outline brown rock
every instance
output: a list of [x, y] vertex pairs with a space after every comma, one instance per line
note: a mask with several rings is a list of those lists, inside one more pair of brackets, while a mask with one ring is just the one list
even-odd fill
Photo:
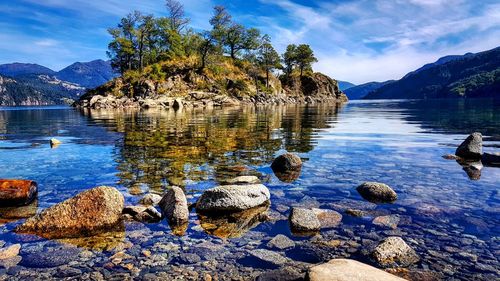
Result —
[[35, 234], [49, 239], [56, 238], [67, 238], [74, 237], [91, 236], [104, 231], [117, 225], [121, 220], [121, 215], [123, 208], [124, 200], [123, 196], [116, 188], [104, 186], [100, 186], [80, 193], [78, 195], [44, 210], [37, 215], [26, 220], [26, 222], [16, 228], [16, 232]]
[[297, 233], [306, 232], [315, 232], [319, 231], [321, 227], [321, 223], [316, 215], [311, 209], [298, 208], [293, 207], [289, 218], [290, 224], [292, 231]]
[[19, 244], [14, 244], [16, 245], [11, 245], [11, 246], [0, 249], [0, 260], [5, 260], [11, 258], [12, 258], [18, 255], [21, 248], [21, 245]]
[[176, 186], [172, 186], [163, 197], [159, 204], [159, 206], [165, 216], [171, 224], [182, 224], [188, 221], [189, 213], [187, 201], [186, 197], [183, 190]]
[[336, 227], [340, 224], [342, 219], [342, 215], [339, 213], [333, 210], [328, 210], [313, 208], [312, 210], [316, 215], [318, 219], [320, 222], [322, 228], [331, 228]]
[[17, 206], [26, 205], [32, 202], [36, 196], [38, 190], [37, 183], [33, 181], [29, 180], [18, 180], [0, 179], [0, 206], [4, 207], [13, 206]]
[[397, 194], [392, 188], [385, 184], [376, 182], [366, 182], [357, 187], [358, 193], [365, 199], [371, 202], [378, 203], [389, 203], [393, 202], [397, 200]]
[[308, 272], [306, 280], [315, 281], [401, 281], [406, 280], [371, 266], [359, 262], [354, 260], [346, 259], [334, 259], [326, 263], [311, 267]]
[[280, 173], [291, 171], [295, 171], [300, 170], [302, 166], [302, 162], [300, 158], [296, 155], [291, 153], [286, 153], [277, 157], [273, 162], [271, 166], [272, 170], [276, 173], [277, 172], [282, 172]]
[[400, 221], [400, 217], [397, 215], [388, 215], [386, 216], [379, 216], [373, 219], [372, 223], [376, 225], [382, 226], [394, 229], [396, 229]]

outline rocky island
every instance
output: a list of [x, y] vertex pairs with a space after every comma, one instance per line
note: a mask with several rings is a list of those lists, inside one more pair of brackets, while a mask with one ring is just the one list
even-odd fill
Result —
[[223, 6], [216, 6], [210, 22], [213, 29], [195, 34], [187, 24], [189, 20], [182, 15], [173, 14], [168, 18], [156, 18], [135, 12], [122, 19], [118, 26], [109, 30], [114, 39], [109, 44], [109, 54], [113, 68], [122, 75], [86, 93], [73, 105], [85, 108], [152, 108], [156, 107], [169, 108], [179, 108], [183, 107], [198, 108], [217, 106], [231, 106], [243, 104], [302, 104], [347, 102], [347, 97], [339, 88], [337, 81], [323, 74], [312, 71], [312, 64], [317, 61], [310, 46], [305, 44], [290, 44], [282, 55], [275, 50], [268, 35], [262, 35], [258, 29], [245, 27], [233, 21], [231, 16]]

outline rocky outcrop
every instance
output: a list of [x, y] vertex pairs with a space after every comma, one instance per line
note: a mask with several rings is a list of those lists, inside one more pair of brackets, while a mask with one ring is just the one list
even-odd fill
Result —
[[365, 199], [371, 202], [378, 203], [389, 203], [393, 202], [397, 200], [397, 194], [392, 188], [387, 185], [382, 183], [372, 182], [366, 182], [357, 187], [358, 193]]
[[124, 203], [124, 197], [116, 188], [104, 186], [100, 186], [80, 193], [78, 195], [44, 210], [37, 215], [28, 219], [21, 225], [16, 228], [16, 232], [35, 234], [49, 239], [56, 238], [67, 238], [74, 237], [91, 236], [97, 233], [105, 231], [117, 225], [120, 221]]
[[349, 259], [333, 259], [326, 263], [314, 266], [309, 269], [306, 280], [313, 281], [401, 281], [406, 280], [371, 266]]
[[482, 152], [482, 137], [481, 133], [477, 132], [475, 132], [468, 136], [466, 140], [458, 147], [455, 153], [458, 156], [462, 158], [467, 159], [480, 160], [483, 153]]
[[289, 218], [290, 226], [293, 232], [301, 233], [316, 232], [320, 230], [321, 224], [319, 220], [314, 211], [309, 209], [299, 208], [294, 207], [291, 211]]
[[261, 184], [252, 184], [248, 185], [233, 185], [219, 186], [205, 191], [199, 199], [196, 205], [197, 212], [217, 212], [221, 211], [226, 212], [235, 212], [244, 210], [259, 206], [269, 201], [270, 197], [270, 193], [267, 187]]
[[34, 200], [36, 196], [38, 191], [38, 187], [36, 182], [29, 180], [14, 180], [2, 179], [0, 182], [0, 206], [4, 207], [17, 206], [28, 205]]
[[412, 264], [417, 263], [420, 259], [416, 253], [411, 247], [407, 245], [403, 239], [399, 237], [388, 237], [381, 242], [373, 251], [371, 254], [371, 256], [378, 265], [385, 268], [388, 267], [406, 267]]
[[188, 221], [189, 213], [187, 201], [186, 197], [183, 190], [179, 187], [175, 186], [171, 186], [168, 190], [159, 203], [160, 208], [161, 208], [164, 215], [169, 221], [169, 223], [177, 225], [185, 223]]

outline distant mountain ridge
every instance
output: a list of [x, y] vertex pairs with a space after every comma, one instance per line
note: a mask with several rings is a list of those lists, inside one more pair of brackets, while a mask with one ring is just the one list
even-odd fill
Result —
[[[13, 63], [0, 65], [0, 73], [3, 77], [4, 87], [0, 97], [0, 105], [6, 106], [62, 104], [69, 99], [76, 99], [88, 89], [94, 88], [107, 82], [117, 76], [114, 72], [109, 61], [98, 60], [87, 62], [77, 62], [57, 72], [41, 65], [28, 63]], [[8, 81], [7, 85], [4, 81]]]
[[394, 82], [396, 80], [387, 80], [389, 81], [381, 82], [370, 82], [346, 89], [344, 92], [348, 97], [351, 100], [361, 99], [363, 98], [371, 92], [387, 84]]
[[417, 70], [409, 73], [399, 80], [387, 84], [372, 91], [365, 96], [364, 99], [423, 99], [446, 98], [474, 98], [491, 97], [500, 98], [500, 46], [491, 50], [473, 54], [469, 53], [462, 56], [450, 56], [444, 57], [432, 64], [428, 64]]
[[338, 85], [340, 90], [344, 91], [345, 90], [356, 86], [355, 84], [345, 81], [343, 81], [337, 80]]

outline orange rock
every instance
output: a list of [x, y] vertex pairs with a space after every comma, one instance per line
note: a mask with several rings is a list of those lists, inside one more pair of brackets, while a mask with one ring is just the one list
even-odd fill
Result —
[[38, 190], [36, 182], [29, 180], [18, 180], [0, 179], [0, 207], [17, 206], [26, 205], [31, 203], [36, 196]]

